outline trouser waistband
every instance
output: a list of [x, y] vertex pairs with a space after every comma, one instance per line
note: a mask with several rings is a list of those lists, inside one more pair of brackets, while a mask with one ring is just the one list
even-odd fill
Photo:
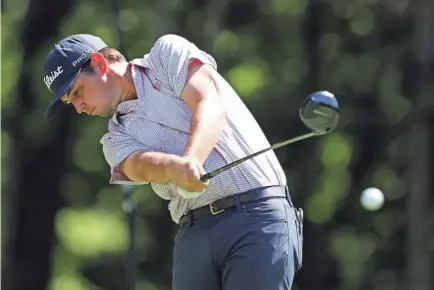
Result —
[[204, 216], [211, 215], [216, 215], [228, 209], [235, 207], [237, 204], [237, 199], [239, 198], [239, 204], [275, 197], [287, 198], [291, 205], [293, 206], [290, 198], [287, 186], [283, 185], [284, 186], [274, 186], [258, 188], [254, 189], [241, 193], [232, 195], [215, 201], [207, 205], [191, 210], [185, 215], [180, 218], [179, 224], [183, 224], [188, 222], [189, 218], [196, 219]]

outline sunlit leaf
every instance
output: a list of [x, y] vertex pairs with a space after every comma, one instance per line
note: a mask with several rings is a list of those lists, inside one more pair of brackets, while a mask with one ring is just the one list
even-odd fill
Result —
[[77, 173], [68, 173], [63, 176], [61, 183], [62, 192], [63, 198], [67, 201], [69, 205], [74, 206], [84, 206], [89, 204], [91, 199], [91, 192], [89, 182], [89, 180], [86, 180], [81, 174]]
[[107, 168], [107, 164], [105, 160], [100, 142], [101, 137], [106, 131], [107, 121], [100, 119], [92, 119], [89, 117], [85, 117], [88, 119], [83, 120], [83, 124], [80, 131], [79, 135], [75, 143], [73, 150], [73, 157], [75, 164], [85, 171], [94, 172], [101, 172]]
[[87, 284], [88, 283], [83, 282], [80, 277], [74, 276], [56, 276], [51, 282], [49, 288], [49, 290], [88, 290], [89, 288]]
[[352, 157], [351, 141], [345, 134], [335, 133], [324, 137], [321, 139], [320, 156], [322, 161], [325, 166], [336, 166], [342, 168], [348, 167]]
[[298, 85], [304, 78], [308, 70], [308, 67], [304, 60], [300, 58], [293, 58], [286, 60], [282, 65], [282, 73], [281, 75], [282, 81], [287, 82], [293, 85]]
[[339, 52], [339, 48], [341, 44], [341, 40], [338, 34], [336, 33], [325, 33], [322, 37], [320, 41], [320, 45], [323, 59], [327, 61], [331, 61], [337, 57]]
[[134, 10], [128, 9], [123, 9], [120, 13], [118, 21], [121, 29], [125, 31], [127, 31], [135, 28], [138, 24], [138, 17]]
[[387, 199], [392, 200], [398, 199], [403, 197], [406, 193], [406, 188], [407, 190], [405, 179], [401, 178], [395, 171], [388, 167], [379, 167], [373, 177], [373, 185], [379, 188], [381, 188]]
[[245, 63], [237, 66], [228, 71], [227, 76], [229, 81], [237, 92], [243, 97], [247, 97], [251, 96], [262, 88], [267, 84], [267, 78], [266, 74], [258, 65], [251, 63]]
[[309, 196], [306, 202], [306, 217], [314, 223], [322, 224], [330, 221], [340, 205], [342, 200], [348, 193], [350, 182], [350, 175], [344, 171], [331, 170], [323, 176], [323, 178], [319, 184], [317, 191], [311, 196]]
[[128, 235], [127, 228], [121, 215], [100, 210], [79, 210], [67, 208], [60, 211], [56, 218], [56, 228], [60, 240], [66, 249], [75, 254], [80, 256], [91, 257], [96, 257], [101, 254], [106, 253], [124, 251], [126, 247]]
[[269, 2], [274, 13], [290, 14], [298, 14], [303, 12], [307, 4], [307, 0], [273, 0]]
[[373, 29], [375, 24], [375, 19], [373, 14], [369, 9], [365, 8], [363, 9], [358, 9], [356, 10], [350, 25], [351, 29], [354, 33], [359, 35], [362, 36], [369, 34]]
[[224, 57], [226, 57], [233, 54], [239, 50], [240, 45], [240, 41], [238, 37], [234, 32], [227, 30], [220, 32], [216, 38], [215, 37], [213, 48], [216, 53], [224, 55]]

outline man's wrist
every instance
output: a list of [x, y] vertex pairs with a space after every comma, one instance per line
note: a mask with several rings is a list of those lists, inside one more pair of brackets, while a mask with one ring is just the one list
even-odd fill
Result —
[[204, 163], [206, 159], [206, 157], [201, 155], [200, 153], [195, 153], [193, 152], [198, 150], [190, 149], [190, 148], [186, 150], [183, 156], [183, 158], [187, 159], [193, 163], [203, 166]]

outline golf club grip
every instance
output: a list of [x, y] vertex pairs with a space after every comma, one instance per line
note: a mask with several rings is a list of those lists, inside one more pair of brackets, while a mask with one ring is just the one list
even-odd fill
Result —
[[268, 148], [262, 150], [242, 158], [226, 165], [220, 168], [213, 171], [207, 173], [202, 176], [201, 175], [200, 181], [204, 182], [212, 178], [218, 174], [235, 166], [258, 155], [270, 150], [279, 148], [286, 145], [305, 139], [319, 135], [316, 133], [312, 132], [306, 134], [277, 143]]

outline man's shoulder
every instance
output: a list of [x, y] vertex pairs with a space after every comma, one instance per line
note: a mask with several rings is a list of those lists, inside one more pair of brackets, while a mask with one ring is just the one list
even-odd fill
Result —
[[155, 46], [156, 46], [168, 44], [183, 44], [187, 43], [187, 44], [191, 43], [189, 40], [184, 37], [181, 36], [176, 34], [165, 34], [161, 36], [155, 41], [154, 47]]
[[182, 47], [184, 45], [190, 45], [194, 44], [185, 38], [179, 35], [173, 34], [164, 34], [156, 39], [153, 43], [150, 49], [141, 57], [132, 60], [133, 64], [138, 64], [143, 67], [142, 61], [145, 65], [148, 58], [157, 55], [161, 53], [172, 49], [178, 46]]
[[182, 36], [174, 34], [165, 34], [157, 39], [149, 54], [151, 62], [158, 64], [164, 63], [167, 64], [169, 59], [171, 59], [173, 64], [178, 62], [180, 65], [184, 65], [189, 58], [197, 58], [202, 62], [211, 64], [217, 70], [217, 64], [213, 56], [207, 52], [203, 50], [197, 45], [186, 38]]
[[182, 36], [175, 34], [167, 34], [160, 36], [155, 42], [150, 52], [152, 54], [154, 53], [159, 54], [163, 54], [167, 53], [172, 54], [176, 51], [182, 50], [186, 48], [188, 48], [195, 45], [186, 38]]

